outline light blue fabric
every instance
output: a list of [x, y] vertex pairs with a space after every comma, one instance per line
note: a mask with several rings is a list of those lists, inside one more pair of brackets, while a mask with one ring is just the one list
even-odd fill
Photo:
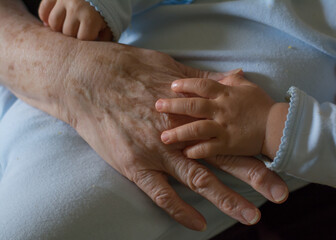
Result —
[[162, 4], [167, 5], [182, 4], [190, 4], [194, 1], [192, 0], [163, 0], [162, 3]]
[[130, 23], [132, 15], [138, 14], [143, 12], [157, 7], [161, 5], [173, 5], [190, 4], [195, 0], [122, 0], [114, 1], [88, 0], [84, 0], [90, 3], [101, 15], [105, 20], [113, 33], [114, 41], [118, 41], [122, 33], [127, 27]]
[[[0, 162], [1, 170], [0, 193], [0, 239], [47, 239], [207, 239], [232, 225], [234, 221], [222, 213], [206, 200], [173, 181], [174, 187], [183, 198], [204, 214], [208, 222], [208, 230], [200, 233], [185, 229], [171, 219], [134, 185], [111, 168], [67, 125], [18, 100], [5, 89], [0, 86]], [[222, 71], [243, 67], [247, 77], [261, 86], [277, 101], [283, 101], [285, 93], [290, 86], [295, 85], [319, 101], [333, 101], [336, 90], [334, 71], [336, 64], [335, 58], [336, 28], [335, 1], [295, 0], [256, 0], [238, 1], [196, 0], [190, 5], [166, 5], [150, 8], [156, 1], [128, 0], [113, 1], [107, 0], [92, 0], [110, 26], [121, 33], [129, 24], [131, 11], [138, 13], [133, 17], [131, 26], [123, 33], [120, 42], [136, 46], [164, 51], [183, 63], [204, 69]], [[223, 182], [259, 206], [266, 200], [245, 184], [226, 174], [212, 169]], [[307, 184], [289, 176], [282, 175], [291, 191]], [[107, 8], [114, 6], [113, 10]]]
[[[0, 185], [0, 239], [31, 240], [41, 239], [46, 240], [53, 239], [72, 240], [79, 239], [83, 240], [102, 239], [207, 239], [211, 236], [232, 225], [234, 221], [222, 213], [206, 200], [173, 181], [173, 185], [180, 195], [205, 215], [209, 225], [209, 231], [200, 233], [186, 229], [168, 217], [165, 212], [154, 205], [150, 199], [133, 184], [110, 167], [82, 140], [70, 126], [18, 100], [6, 90], [0, 86], [2, 104], [0, 112], [6, 112], [1, 119], [0, 130], [0, 162], [2, 169]], [[261, 205], [265, 201], [263, 197], [251, 190], [251, 188], [232, 177], [214, 170], [227, 185], [239, 192], [257, 205]], [[302, 186], [302, 182], [293, 181], [288, 179], [292, 189]]]
[[[218, 211], [213, 205], [175, 182], [174, 185], [178, 193], [206, 216], [210, 229], [202, 234], [184, 228], [172, 220], [133, 184], [112, 169], [67, 125], [17, 100], [3, 118], [0, 127], [1, 135], [0, 140], [1, 164], [4, 168], [3, 174], [0, 185], [0, 239], [98, 239], [207, 239], [214, 234], [231, 225], [234, 221]], [[217, 171], [221, 179], [257, 205], [263, 204], [264, 199], [244, 184], [233, 178]], [[291, 188], [295, 189], [304, 183], [289, 181]]]
[[272, 163], [267, 163], [268, 167], [273, 170], [286, 173], [309, 181], [336, 187], [336, 105], [328, 102], [320, 104], [313, 98], [297, 88], [291, 87], [288, 92], [290, 99], [290, 106], [283, 137], [279, 150], [276, 157]]

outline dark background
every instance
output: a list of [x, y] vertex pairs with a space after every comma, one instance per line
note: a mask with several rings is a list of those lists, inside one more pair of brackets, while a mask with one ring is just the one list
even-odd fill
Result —
[[23, 1], [26, 5], [31, 13], [36, 16], [38, 16], [38, 8], [41, 1], [42, 0], [23, 0]]

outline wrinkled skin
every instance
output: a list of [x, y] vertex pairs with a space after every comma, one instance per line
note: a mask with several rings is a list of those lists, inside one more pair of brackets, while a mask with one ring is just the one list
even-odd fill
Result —
[[[176, 96], [170, 89], [171, 81], [182, 78], [207, 78], [220, 81], [225, 75], [199, 71], [181, 65], [165, 54], [113, 43], [91, 42], [84, 42], [53, 32], [28, 13], [20, 0], [1, 0], [0, 7], [0, 83], [8, 88], [19, 98], [29, 104], [73, 126], [77, 131], [103, 159], [122, 174], [139, 186], [154, 202], [176, 220], [185, 226], [195, 230], [204, 230], [206, 220], [194, 209], [182, 201], [167, 182], [167, 175], [172, 176], [196, 192], [208, 199], [223, 212], [245, 224], [254, 224], [260, 219], [260, 213], [253, 205], [224, 185], [206, 168], [193, 160], [185, 158], [182, 153], [183, 145], [164, 145], [160, 140], [160, 132], [188, 122], [192, 119], [164, 115], [156, 112], [154, 105], [159, 98], [171, 98]], [[208, 161], [219, 168], [245, 181], [271, 201], [278, 203], [284, 201], [288, 194], [286, 184], [274, 173], [268, 170], [261, 162], [249, 157], [240, 157], [220, 156]]]
[[[167, 181], [167, 175], [171, 175], [182, 183], [209, 200], [225, 213], [245, 224], [254, 224], [260, 219], [260, 213], [253, 205], [221, 183], [207, 168], [195, 161], [184, 157], [181, 150], [186, 146], [181, 144], [165, 145], [160, 141], [160, 133], [165, 130], [191, 121], [191, 118], [163, 114], [159, 114], [155, 109], [156, 99], [163, 98], [177, 97], [170, 89], [171, 83], [177, 79], [194, 77], [221, 80], [228, 74], [204, 72], [184, 66], [163, 53], [121, 45], [101, 43], [91, 43], [89, 48], [84, 42], [77, 50], [76, 59], [63, 82], [64, 94], [59, 104], [58, 113], [53, 114], [72, 125], [78, 132], [104, 160], [143, 190], [156, 204], [162, 208], [177, 221], [189, 228], [196, 230], [205, 230], [205, 220], [198, 212], [179, 198]], [[229, 172], [247, 182], [271, 201], [277, 202], [277, 198], [273, 194], [272, 186], [276, 187], [276, 192], [288, 193], [286, 186], [276, 174], [266, 169], [262, 163], [252, 158], [245, 158], [241, 160], [246, 164], [246, 168], [236, 161], [232, 161], [232, 157], [215, 159], [220, 164], [224, 164], [226, 159], [230, 161], [230, 168], [226, 168]], [[241, 166], [239, 170], [235, 169], [234, 164]]]

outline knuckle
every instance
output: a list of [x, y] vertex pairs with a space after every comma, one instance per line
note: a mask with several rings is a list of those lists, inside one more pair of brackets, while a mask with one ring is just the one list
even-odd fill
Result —
[[173, 197], [173, 194], [172, 194], [170, 189], [166, 188], [161, 188], [160, 190], [156, 191], [153, 195], [153, 200], [158, 206], [166, 211], [172, 218], [177, 219], [181, 219], [181, 218], [183, 215], [183, 210], [179, 205]]
[[229, 214], [235, 212], [238, 208], [238, 203], [236, 198], [232, 196], [228, 196], [230, 197], [221, 198], [219, 201], [219, 206], [221, 207], [222, 211]]
[[190, 188], [195, 191], [198, 191], [202, 189], [207, 187], [211, 182], [211, 174], [208, 169], [202, 167], [196, 166], [195, 167], [191, 167], [188, 172], [188, 177], [187, 175], [189, 186]]
[[[131, 180], [132, 181], [136, 184], [136, 185], [141, 186], [143, 183], [148, 177], [148, 173], [144, 171], [138, 171], [133, 174], [130, 175], [134, 175], [130, 178]], [[131, 162], [133, 162], [132, 160]]]
[[191, 124], [189, 128], [189, 135], [192, 136], [197, 136], [199, 135], [201, 131], [201, 127], [197, 124]]
[[203, 90], [207, 89], [208, 85], [208, 82], [204, 79], [198, 79], [195, 84], [198, 89]]
[[121, 169], [121, 173], [133, 182], [142, 189], [144, 188], [149, 189], [151, 193], [155, 188], [155, 184], [152, 183], [157, 179], [155, 178], [156, 174], [156, 173], [152, 171], [148, 170], [139, 170], [134, 167], [135, 163], [139, 162], [139, 157], [135, 156], [129, 156], [129, 158], [125, 162], [123, 168]]
[[266, 182], [268, 174], [268, 170], [266, 167], [262, 166], [257, 166], [253, 168], [251, 168], [248, 172], [248, 179], [252, 185], [253, 186], [256, 188], [259, 188], [263, 186]]
[[174, 204], [172, 199], [170, 191], [167, 189], [163, 188], [154, 193], [153, 197], [153, 201], [160, 207], [164, 209], [173, 209]]
[[169, 210], [171, 211], [167, 211], [172, 218], [176, 220], [181, 221], [185, 219], [185, 215], [183, 209], [180, 207], [174, 207]]
[[196, 102], [191, 99], [188, 99], [186, 102], [185, 108], [188, 112], [193, 113], [195, 113], [197, 109]]
[[153, 173], [146, 171], [140, 171], [136, 172], [130, 180], [136, 183], [136, 185], [146, 192], [147, 195], [150, 196], [154, 203], [158, 206], [163, 209], [171, 216], [175, 219], [181, 219], [184, 215], [183, 209], [178, 202], [179, 200], [173, 190], [169, 187], [159, 187], [155, 180]]

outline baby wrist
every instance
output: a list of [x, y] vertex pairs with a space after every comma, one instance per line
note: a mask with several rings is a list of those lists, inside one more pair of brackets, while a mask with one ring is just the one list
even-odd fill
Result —
[[288, 110], [289, 108], [289, 104], [287, 103], [279, 102], [281, 103], [276, 103], [272, 106], [268, 115], [266, 126], [265, 135], [264, 141], [262, 149], [262, 154], [273, 160], [279, 148], [281, 142], [281, 138], [283, 134], [283, 130], [285, 126], [285, 123], [287, 119]]

